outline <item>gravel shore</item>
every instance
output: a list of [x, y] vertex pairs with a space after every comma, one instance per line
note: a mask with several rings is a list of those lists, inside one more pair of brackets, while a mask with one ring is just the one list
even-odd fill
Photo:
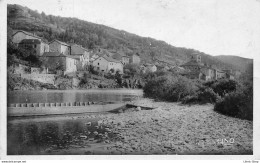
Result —
[[92, 148], [78, 148], [77, 151], [70, 149], [60, 151], [56, 154], [123, 154], [183, 154], [187, 155], [192, 154], [211, 154], [230, 155], [253, 154], [253, 125], [252, 121], [243, 120], [222, 115], [213, 111], [213, 105], [209, 104], [205, 105], [182, 105], [177, 103], [159, 102], [155, 102], [150, 99], [141, 99], [137, 101], [134, 101], [133, 104], [157, 108], [152, 110], [127, 111], [115, 114], [103, 114], [95, 115], [96, 118], [100, 119], [98, 123], [109, 127], [112, 133], [116, 134], [117, 138], [112, 141], [107, 141], [98, 145], [88, 145]]

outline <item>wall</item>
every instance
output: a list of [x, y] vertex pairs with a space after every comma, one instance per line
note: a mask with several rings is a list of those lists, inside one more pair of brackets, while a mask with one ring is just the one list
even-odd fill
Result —
[[131, 58], [132, 62], [132, 63], [137, 64], [141, 63], [139, 62], [141, 61], [139, 56], [135, 54], [134, 55], [133, 54]]
[[49, 51], [52, 52], [60, 52], [61, 54], [61, 45], [57, 42], [55, 41], [49, 44]]
[[42, 57], [43, 65], [51, 71], [55, 72], [57, 71], [57, 67], [60, 66], [61, 69], [64, 70], [66, 69], [66, 57], [62, 57], [58, 56], [57, 57], [53, 56], [55, 57]]
[[122, 62], [124, 65], [129, 64], [129, 60], [131, 60], [127, 57], [122, 56], [124, 57], [122, 57]]
[[123, 64], [121, 63], [113, 62], [109, 62], [108, 65], [108, 71], [112, 69], [113, 69], [116, 71], [114, 72], [119, 71], [122, 73], [123, 73]]
[[49, 45], [47, 43], [41, 42], [40, 47], [39, 54], [41, 57], [44, 52], [49, 52]]
[[66, 55], [71, 55], [70, 48], [70, 47], [63, 45], [61, 45], [61, 49], [60, 53], [62, 53]]
[[66, 65], [65, 74], [68, 73], [77, 71], [77, 60], [70, 58], [66, 57]]
[[24, 78], [30, 80], [38, 81], [44, 83], [54, 84], [55, 79], [55, 75], [53, 74], [21, 74], [21, 78]]
[[77, 45], [71, 45], [71, 52], [72, 56], [74, 54], [84, 54], [85, 52], [85, 51], [81, 46]]
[[97, 70], [106, 72], [110, 70], [109, 68], [108, 70], [108, 64], [109, 62], [105, 59], [103, 57], [99, 57], [99, 58], [93, 61], [93, 65], [96, 71]]
[[20, 74], [29, 73], [29, 72], [25, 70], [30, 68], [29, 67], [24, 65], [19, 64], [15, 64], [14, 69], [14, 74]]

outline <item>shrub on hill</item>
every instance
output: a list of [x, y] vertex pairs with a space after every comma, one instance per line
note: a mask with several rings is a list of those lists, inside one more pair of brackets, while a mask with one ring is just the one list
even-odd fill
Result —
[[207, 82], [203, 85], [206, 85], [208, 84], [209, 88], [210, 86], [214, 91], [214, 92], [223, 97], [225, 94], [230, 92], [235, 91], [238, 84], [236, 81], [228, 79], [222, 79], [220, 80], [216, 80], [216, 81], [212, 83], [213, 82]]
[[224, 98], [223, 98], [215, 104], [214, 109], [214, 110], [223, 114], [231, 116], [249, 120], [253, 120], [253, 87], [252, 85], [250, 86], [243, 86], [239, 87], [236, 91], [226, 94]]
[[153, 78], [146, 83], [143, 89], [144, 91], [144, 96], [149, 97], [157, 99], [169, 101], [176, 102], [181, 100], [188, 95], [192, 95], [196, 93], [197, 87], [194, 82], [184, 77], [175, 75], [176, 76], [168, 75], [161, 75], [163, 76], [155, 77]]

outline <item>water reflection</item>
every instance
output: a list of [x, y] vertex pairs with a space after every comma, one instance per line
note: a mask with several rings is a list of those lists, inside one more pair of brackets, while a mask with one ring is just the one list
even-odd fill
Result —
[[121, 101], [128, 101], [133, 100], [138, 97], [142, 96], [142, 92], [139, 90], [134, 90], [122, 92], [123, 91], [114, 90], [106, 91], [102, 90], [93, 92], [89, 91], [84, 91], [67, 90], [63, 91], [18, 91], [8, 92], [7, 99], [9, 104], [10, 103], [45, 103], [66, 102], [75, 102], [100, 101], [105, 101], [103, 102], [112, 101], [116, 102]]
[[115, 139], [116, 135], [109, 131], [107, 126], [101, 125], [103, 124], [98, 124], [97, 119], [93, 118], [94, 119], [70, 119], [58, 121], [51, 121], [33, 122], [29, 120], [27, 122], [17, 123], [8, 122], [7, 141], [7, 155], [29, 155], [50, 154], [54, 150], [72, 147], [73, 146], [84, 147], [87, 149], [89, 143], [97, 143]]

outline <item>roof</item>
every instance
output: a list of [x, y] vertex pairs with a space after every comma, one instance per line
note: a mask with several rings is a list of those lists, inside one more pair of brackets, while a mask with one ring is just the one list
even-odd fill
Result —
[[96, 60], [100, 58], [101, 57], [102, 57], [109, 62], [112, 62], [121, 63], [121, 61], [114, 59], [111, 57], [106, 56], [108, 55], [105, 55], [98, 57]]
[[63, 53], [55, 52], [46, 52], [44, 53], [43, 53], [42, 57], [56, 57], [61, 55]]
[[14, 36], [16, 33], [21, 32], [27, 35], [41, 39], [42, 39], [42, 38], [36, 35], [35, 35], [32, 33], [21, 30], [17, 30], [17, 32], [16, 30], [12, 36]]
[[201, 68], [202, 64], [201, 64], [195, 60], [192, 60], [186, 63], [181, 65], [182, 66], [200, 66]]
[[75, 43], [69, 43], [70, 46], [77, 46], [83, 50], [88, 52], [88, 49], [85, 48], [81, 45], [79, 45]]
[[47, 52], [43, 53], [44, 54], [40, 57], [66, 57], [74, 59], [79, 59], [79, 56], [75, 56], [67, 55], [57, 52]]
[[115, 52], [117, 53], [123, 57], [130, 57], [128, 56], [124, 53], [125, 52], [120, 51]]
[[70, 58], [79, 60], [80, 58], [80, 56], [78, 55], [64, 55], [63, 53], [64, 56]]
[[105, 55], [101, 57], [103, 57], [103, 58], [110, 62], [113, 62], [120, 63], [122, 62], [111, 57], [109, 57]]
[[152, 67], [153, 66], [156, 66], [150, 63], [145, 63], [144, 66], [147, 66], [145, 67], [150, 66]]
[[58, 40], [56, 40], [56, 39], [52, 41], [48, 44], [50, 44], [56, 41], [57, 42], [60, 44], [67, 46], [71, 47], [70, 46], [70, 45], [64, 42], [62, 42]]
[[47, 43], [48, 43], [48, 41], [42, 37], [41, 37], [29, 32], [21, 30], [13, 30], [13, 35], [12, 35], [13, 37], [16, 33], [21, 32], [27, 35], [40, 39], [42, 42]]
[[19, 43], [22, 44], [39, 44], [42, 42], [37, 39], [24, 39]]

